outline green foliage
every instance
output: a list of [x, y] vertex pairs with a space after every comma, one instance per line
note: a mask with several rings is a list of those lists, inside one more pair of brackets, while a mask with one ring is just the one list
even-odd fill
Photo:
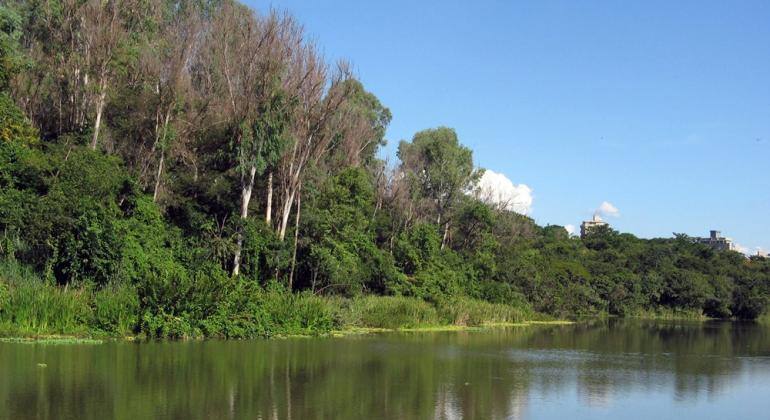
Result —
[[430, 262], [437, 260], [440, 252], [440, 245], [441, 239], [434, 225], [424, 224], [418, 224], [400, 235], [396, 242], [394, 250], [394, 255], [398, 265], [405, 274], [409, 275], [413, 275], [427, 268]]
[[137, 283], [151, 276], [168, 276], [183, 275], [185, 268], [177, 261], [175, 253], [179, 252], [181, 246], [176, 230], [168, 227], [163, 220], [159, 210], [148, 197], [139, 197], [136, 201], [130, 217], [122, 220], [118, 224], [118, 235], [121, 239], [122, 247], [119, 277], [123, 280], [133, 283]]
[[439, 316], [444, 322], [452, 325], [467, 326], [480, 326], [485, 324], [504, 323], [513, 323], [522, 322], [531, 318], [531, 314], [526, 307], [522, 308], [500, 303], [492, 303], [480, 300], [461, 297], [453, 297], [441, 301], [437, 304]]
[[50, 334], [86, 334], [89, 330], [88, 322], [91, 318], [91, 309], [89, 303], [91, 296], [90, 291], [86, 288], [63, 289], [41, 280], [31, 270], [14, 263], [4, 263], [0, 268], [0, 289], [4, 289], [6, 302], [0, 314], [0, 330], [7, 334], [23, 334], [27, 335]]
[[435, 129], [424, 130], [415, 134], [411, 143], [401, 141], [398, 151], [398, 156], [411, 181], [413, 192], [417, 197], [423, 197], [434, 203], [436, 215], [440, 224], [447, 212], [451, 210], [464, 191], [471, 189], [483, 172], [475, 170], [472, 157], [472, 151], [459, 143], [455, 130], [445, 127], [440, 127]]
[[[20, 53], [19, 49], [19, 40], [22, 34], [22, 18], [17, 12], [8, 6], [4, 4], [0, 6], [0, 94], [7, 90], [11, 79], [19, 69], [23, 58]], [[2, 120], [2, 109], [3, 105], [0, 103], [0, 120]]]
[[10, 295], [9, 285], [4, 281], [0, 281], [0, 316], [2, 316], [3, 312], [10, 310], [10, 301], [11, 293]]
[[350, 168], [328, 179], [317, 193], [310, 197], [310, 205], [302, 225], [304, 272], [311, 290], [333, 288], [338, 292], [354, 294], [367, 290], [382, 292], [400, 276], [396, 271], [391, 257], [375, 246], [373, 231], [370, 226], [374, 203], [374, 193], [371, 181], [367, 173], [362, 168]]
[[94, 292], [92, 306], [93, 310], [92, 313], [91, 328], [105, 333], [109, 335], [128, 336], [132, 335], [137, 332], [139, 317], [139, 301], [136, 288], [127, 284], [118, 284], [112, 283]]
[[[399, 163], [393, 167], [376, 158], [392, 114], [358, 80], [321, 74], [326, 67], [290, 20], [277, 16], [263, 19], [235, 3], [145, 2], [139, 13], [118, 14], [107, 32], [97, 2], [11, 2], [0, 6], [0, 328], [32, 334], [50, 333], [123, 335], [136, 334], [161, 338], [206, 337], [242, 338], [319, 333], [350, 325], [387, 328], [518, 321], [537, 312], [562, 317], [655, 315], [754, 319], [766, 316], [770, 294], [770, 260], [711, 250], [680, 234], [672, 239], [644, 240], [606, 228], [594, 229], [585, 239], [571, 238], [561, 226], [538, 227], [532, 219], [468, 196], [482, 173], [452, 128], [442, 127], [420, 131], [398, 147]], [[267, 170], [272, 176], [272, 210], [289, 226], [285, 240], [263, 216], [267, 209]], [[285, 35], [255, 46], [243, 35], [263, 24]], [[96, 103], [105, 102], [98, 151], [88, 147], [95, 125]], [[247, 50], [255, 67], [228, 68], [223, 59], [241, 60]], [[252, 191], [247, 218], [241, 217], [242, 193]], [[235, 251], [241, 251], [240, 275], [231, 277]], [[97, 46], [84, 57], [84, 39], [93, 39]], [[199, 30], [203, 21], [217, 23], [218, 31]], [[243, 41], [235, 53], [215, 48]], [[101, 76], [92, 66], [102, 63]]]
[[5, 93], [0, 91], [0, 142], [14, 142], [24, 144], [31, 144], [37, 142], [37, 132], [31, 125], [23, 114], [13, 102], [13, 100]]
[[140, 329], [149, 336], [177, 338], [196, 337], [204, 335], [202, 322], [217, 312], [218, 306], [224, 303], [228, 296], [228, 291], [236, 280], [229, 278], [225, 272], [216, 267], [206, 267], [209, 269], [190, 273], [185, 270], [165, 272], [150, 272], [137, 283], [141, 314]]
[[266, 313], [269, 322], [271, 334], [307, 335], [330, 332], [335, 325], [332, 309], [325, 300], [308, 292], [298, 293], [293, 293], [277, 284], [273, 283], [267, 287], [266, 291], [262, 295], [263, 309]]
[[[768, 289], [770, 289], [770, 285], [766, 279], [762, 280], [758, 275], [755, 279], [749, 276], [738, 279], [737, 284], [733, 291], [732, 302], [730, 309], [734, 316], [745, 319], [756, 319], [767, 313], [768, 303]], [[767, 258], [762, 263], [766, 266], [768, 265]]]
[[429, 303], [421, 299], [409, 297], [388, 297], [364, 296], [347, 301], [338, 314], [342, 320], [341, 324], [360, 327], [395, 329], [400, 328], [412, 328], [439, 325], [439, 319], [436, 309]]

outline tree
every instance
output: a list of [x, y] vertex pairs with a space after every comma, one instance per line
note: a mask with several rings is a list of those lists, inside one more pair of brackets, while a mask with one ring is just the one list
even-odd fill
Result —
[[[289, 46], [296, 48], [302, 37], [301, 28], [289, 17], [273, 13], [267, 17], [258, 16], [243, 6], [227, 1], [216, 14], [208, 31], [203, 76], [209, 85], [211, 101], [217, 101], [216, 118], [226, 125], [231, 135], [231, 146], [235, 152], [235, 166], [238, 173], [241, 193], [239, 215], [241, 219], [247, 219], [256, 176], [264, 170], [267, 164], [265, 157], [274, 158], [276, 143], [283, 143], [283, 133], [289, 106], [292, 101], [287, 99], [282, 86], [288, 66]], [[239, 231], [233, 263], [232, 275], [239, 274], [241, 250], [243, 239]]]
[[86, 70], [84, 81], [87, 87], [89, 80], [89, 76], [94, 79], [94, 87], [90, 88], [94, 96], [94, 113], [93, 136], [91, 140], [91, 149], [95, 151], [99, 141], [99, 134], [102, 124], [102, 116], [107, 99], [107, 91], [115, 75], [115, 62], [118, 56], [121, 45], [129, 35], [124, 26], [122, 13], [131, 13], [131, 10], [121, 10], [124, 2], [120, 0], [115, 0], [104, 2], [97, 0], [89, 0], [81, 7], [80, 12], [83, 16], [83, 34], [85, 54]]
[[23, 58], [20, 53], [19, 39], [21, 38], [21, 32], [22, 22], [21, 18], [17, 12], [4, 5], [0, 5], [0, 92], [4, 92], [8, 90], [12, 77], [14, 77], [20, 68]]
[[465, 191], [471, 190], [480, 177], [481, 172], [474, 169], [471, 150], [461, 145], [454, 130], [446, 127], [421, 131], [415, 134], [411, 143], [403, 142], [399, 145], [398, 156], [402, 162], [402, 168], [411, 181], [413, 190], [417, 192], [417, 196], [429, 200], [436, 223], [443, 232], [442, 249], [447, 243], [450, 221], [447, 217]]
[[[142, 64], [152, 96], [154, 107], [152, 118], [154, 130], [152, 144], [147, 161], [142, 168], [141, 179], [154, 155], [158, 154], [153, 191], [153, 201], [157, 203], [167, 153], [171, 148], [171, 140], [186, 131], [176, 117], [183, 112], [186, 102], [190, 101], [192, 95], [190, 83], [189, 67], [192, 55], [201, 33], [201, 24], [200, 13], [197, 7], [192, 4], [182, 4], [171, 11], [169, 17], [162, 13], [156, 18], [159, 22], [159, 33], [150, 43], [151, 47], [146, 49], [142, 57]], [[191, 114], [186, 121], [189, 128], [195, 117]]]
[[375, 160], [375, 154], [378, 148], [385, 145], [385, 132], [392, 118], [389, 109], [383, 106], [375, 95], [365, 90], [361, 82], [355, 79], [344, 80], [344, 87], [347, 91], [347, 97], [329, 123], [336, 128], [332, 146], [335, 150], [329, 158], [332, 171], [352, 166], [367, 165], [373, 164]]
[[290, 151], [284, 155], [279, 169], [281, 180], [281, 216], [278, 226], [279, 240], [284, 240], [294, 202], [302, 188], [303, 175], [308, 166], [317, 164], [322, 157], [328, 154], [330, 146], [338, 128], [332, 124], [333, 118], [349, 94], [349, 88], [345, 81], [351, 78], [345, 64], [338, 65], [337, 70], [330, 77], [327, 66], [319, 56], [314, 46], [306, 45], [293, 55], [291, 64], [292, 70], [291, 90], [299, 101], [292, 116], [291, 135], [294, 140]]

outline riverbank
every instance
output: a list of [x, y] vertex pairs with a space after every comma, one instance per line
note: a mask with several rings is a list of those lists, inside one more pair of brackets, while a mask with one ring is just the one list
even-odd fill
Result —
[[[42, 279], [33, 271], [14, 264], [0, 264], [0, 336], [17, 340], [47, 341], [133, 339], [237, 339], [348, 334], [383, 331], [423, 331], [456, 330], [501, 326], [524, 325], [542, 322], [557, 322], [554, 317], [535, 312], [522, 299], [515, 305], [489, 302], [465, 296], [444, 296], [429, 300], [414, 297], [366, 295], [352, 297], [318, 296], [309, 292], [292, 292], [277, 283], [262, 286], [253, 281], [227, 278], [209, 282], [205, 277], [187, 285], [169, 284], [153, 288], [140, 285], [112, 284], [98, 288], [86, 283], [79, 286], [59, 286]], [[698, 312], [660, 308], [656, 311], [628, 313], [625, 317], [639, 319], [705, 321], [711, 319]], [[589, 319], [606, 318], [600, 315]], [[768, 322], [766, 316], [759, 321]]]
[[[399, 328], [355, 327], [351, 326], [324, 333], [312, 334], [275, 334], [271, 339], [324, 337], [342, 337], [383, 333], [419, 333], [465, 331], [479, 331], [500, 328], [558, 325], [572, 325], [577, 321], [559, 320], [542, 320], [540, 321], [529, 321], [501, 323], [487, 323], [475, 326], [459, 325], [441, 325]], [[102, 336], [98, 338], [61, 335], [39, 335], [35, 336], [0, 336], [0, 343], [65, 345], [70, 344], [91, 344], [95, 345], [117, 340], [132, 341], [147, 339], [147, 337], [141, 336], [112, 337]], [[190, 339], [204, 339], [204, 337], [194, 337]]]
[[222, 291], [223, 296], [217, 305], [185, 295], [186, 301], [166, 302], [162, 307], [140, 296], [137, 288], [126, 285], [115, 285], [99, 289], [88, 287], [63, 287], [45, 282], [28, 272], [18, 272], [0, 279], [0, 338], [47, 340], [117, 339], [129, 337], [185, 339], [208, 338], [244, 339], [302, 335], [307, 336], [338, 333], [342, 331], [385, 330], [418, 330], [479, 327], [486, 325], [518, 324], [528, 321], [549, 320], [546, 316], [534, 313], [529, 307], [492, 303], [466, 297], [449, 297], [428, 301], [419, 298], [394, 296], [322, 297], [307, 292], [293, 293], [275, 284], [263, 287], [245, 282], [235, 282]]

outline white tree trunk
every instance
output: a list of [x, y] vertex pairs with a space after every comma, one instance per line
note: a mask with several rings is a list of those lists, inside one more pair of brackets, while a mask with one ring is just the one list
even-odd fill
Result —
[[248, 179], [242, 189], [241, 212], [241, 218], [246, 219], [248, 216], [248, 208], [250, 201], [252, 193], [255, 177], [256, 171], [256, 167], [252, 166], [249, 171]]
[[[248, 180], [242, 184], [242, 190], [241, 211], [240, 215], [243, 220], [247, 219], [248, 215], [248, 208], [252, 193], [256, 171], [256, 167], [252, 166], [249, 171]], [[233, 263], [233, 270], [232, 275], [237, 276], [240, 271], [240, 267], [243, 239], [242, 231], [238, 230], [236, 248]]]
[[95, 120], [93, 136], [91, 144], [91, 149], [96, 150], [98, 143], [98, 137], [100, 129], [102, 116], [105, 103], [106, 95], [106, 82], [102, 82], [101, 91], [98, 98], [96, 106], [96, 118]]
[[445, 226], [442, 240], [441, 247], [442, 251], [444, 249], [447, 242], [448, 235], [449, 229], [449, 223], [446, 223]]
[[162, 153], [159, 162], [154, 189], [153, 202], [157, 202], [158, 195], [161, 182], [161, 178], [164, 165], [165, 153]]
[[279, 240], [283, 241], [285, 237], [287, 227], [291, 209], [293, 204], [296, 190], [292, 189], [284, 203], [283, 202], [282, 217], [280, 224], [279, 235]]
[[237, 240], [236, 247], [233, 264], [232, 276], [235, 277], [239, 275], [240, 269], [240, 264], [241, 254], [242, 250], [243, 236], [240, 231], [237, 235]]
[[268, 174], [267, 194], [266, 205], [266, 215], [265, 220], [268, 226], [270, 226], [272, 218], [272, 207], [273, 185], [273, 173], [271, 170]]
[[291, 270], [289, 280], [289, 290], [292, 290], [293, 284], [293, 279], [296, 263], [297, 249], [298, 245], [299, 227], [300, 218], [301, 210], [301, 191], [297, 196], [296, 216], [295, 221], [295, 225], [294, 240], [292, 262], [291, 266]]

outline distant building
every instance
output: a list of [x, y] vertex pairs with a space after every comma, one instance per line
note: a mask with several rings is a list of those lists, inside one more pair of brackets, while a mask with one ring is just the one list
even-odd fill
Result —
[[757, 254], [756, 255], [757, 257], [768, 258], [768, 257], [770, 254], [766, 251], [761, 250], [757, 250]]
[[732, 240], [721, 236], [721, 232], [716, 230], [711, 230], [709, 238], [694, 238], [696, 242], [706, 245], [717, 251], [735, 250], [735, 246]]
[[580, 234], [581, 232], [581, 238], [583, 238], [593, 229], [604, 226], [608, 226], [609, 224], [601, 219], [598, 214], [593, 214], [592, 220], [584, 221], [582, 222], [581, 227]]

